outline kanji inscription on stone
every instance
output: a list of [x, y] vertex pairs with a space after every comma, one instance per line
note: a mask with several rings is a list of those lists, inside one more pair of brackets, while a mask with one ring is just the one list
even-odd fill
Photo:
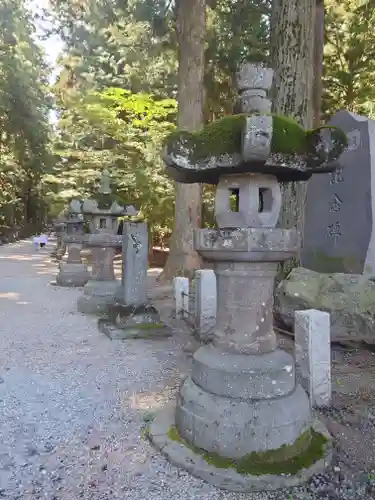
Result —
[[342, 167], [339, 167], [338, 169], [333, 172], [332, 171], [329, 175], [330, 179], [330, 184], [333, 185], [338, 183], [343, 182], [344, 178], [343, 177], [343, 171]]
[[339, 212], [341, 207], [342, 201], [342, 199], [336, 194], [334, 194], [330, 203], [330, 211], [333, 212]]

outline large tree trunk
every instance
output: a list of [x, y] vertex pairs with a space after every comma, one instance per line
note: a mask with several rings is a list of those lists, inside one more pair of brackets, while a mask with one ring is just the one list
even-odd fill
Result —
[[[204, 98], [204, 52], [206, 25], [206, 0], [176, 0], [177, 20], [177, 28], [179, 47], [178, 96], [178, 128], [188, 130], [199, 130], [203, 124]], [[196, 228], [200, 227], [202, 188], [200, 184], [184, 184], [176, 183], [175, 190], [175, 214], [174, 229], [171, 239], [170, 252], [160, 279], [169, 280], [178, 275], [191, 275], [195, 269], [200, 268], [201, 261], [199, 255], [194, 251], [193, 235]]]
[[313, 95], [313, 125], [316, 127], [320, 125], [322, 113], [322, 95], [323, 91], [322, 86], [323, 69], [324, 49], [325, 21], [324, 0], [316, 0], [316, 8], [315, 25], [314, 29], [315, 33], [314, 60], [314, 72]]
[[[273, 66], [275, 70], [273, 109], [275, 113], [292, 117], [306, 128], [311, 128], [313, 123], [313, 101], [314, 53], [315, 5], [317, 0], [274, 0], [272, 14], [272, 46]], [[278, 225], [285, 228], [297, 227], [302, 238], [304, 225], [304, 213], [306, 193], [306, 182], [283, 184], [283, 203]]]

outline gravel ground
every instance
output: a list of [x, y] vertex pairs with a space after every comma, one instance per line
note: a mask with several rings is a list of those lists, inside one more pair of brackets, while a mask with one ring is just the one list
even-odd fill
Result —
[[[315, 478], [310, 485], [290, 491], [241, 495], [220, 491], [173, 467], [153, 449], [141, 434], [147, 416], [173, 398], [182, 373], [188, 369], [189, 363], [182, 348], [188, 337], [182, 330], [174, 338], [155, 342], [145, 341], [112, 342], [98, 332], [95, 319], [76, 313], [76, 301], [81, 291], [50, 286], [57, 265], [48, 261], [49, 247], [36, 253], [29, 241], [0, 247], [0, 433], [0, 499], [125, 500], [272, 500], [325, 499], [334, 500], [375, 499], [375, 482], [371, 478], [371, 464], [366, 464], [367, 469], [359, 470], [353, 464], [354, 458], [338, 445], [336, 466], [325, 475]], [[366, 440], [375, 439], [375, 407], [370, 405], [360, 420], [346, 421], [352, 414], [349, 408], [338, 405], [324, 416], [329, 423], [335, 422], [345, 427], [365, 426]]]

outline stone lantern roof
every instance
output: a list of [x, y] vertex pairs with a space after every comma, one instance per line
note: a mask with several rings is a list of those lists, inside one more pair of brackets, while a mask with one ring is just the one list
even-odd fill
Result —
[[201, 131], [191, 132], [180, 130], [175, 131], [167, 137], [163, 156], [166, 166], [167, 174], [176, 181], [184, 183], [201, 183], [218, 184], [220, 176], [234, 174], [252, 173], [275, 176], [279, 182], [287, 182], [307, 180], [315, 173], [333, 172], [338, 166], [337, 160], [347, 147], [347, 137], [341, 129], [331, 126], [322, 126], [312, 130], [305, 130], [298, 122], [291, 118], [270, 113], [271, 104], [266, 95], [272, 84], [273, 70], [248, 64], [241, 67], [237, 75], [237, 85], [239, 92], [239, 100], [242, 113], [217, 120], [205, 126]]

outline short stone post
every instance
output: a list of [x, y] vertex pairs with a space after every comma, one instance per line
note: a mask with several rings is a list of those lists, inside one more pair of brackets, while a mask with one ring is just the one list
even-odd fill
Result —
[[175, 313], [177, 318], [183, 318], [186, 314], [189, 309], [189, 279], [186, 277], [175, 277], [173, 280], [173, 285], [175, 305]]
[[91, 277], [84, 287], [83, 294], [77, 301], [78, 312], [102, 315], [107, 312], [109, 305], [114, 303], [116, 294], [119, 284], [115, 277], [113, 261], [117, 247], [121, 247], [121, 236], [117, 236], [118, 218], [127, 215], [134, 215], [135, 209], [131, 206], [131, 213], [113, 201], [109, 172], [104, 171], [101, 178], [101, 184], [97, 200], [85, 200], [82, 209], [84, 214], [89, 220], [91, 234], [85, 235], [85, 246], [91, 250], [92, 256], [92, 266]]
[[67, 246], [67, 259], [59, 264], [59, 271], [56, 280], [56, 284], [59, 286], [72, 287], [78, 287], [83, 286], [88, 282], [89, 276], [87, 265], [82, 262], [81, 254], [84, 238], [84, 220], [81, 211], [81, 205], [78, 200], [74, 200], [71, 202], [70, 209], [71, 217], [66, 222], [66, 230], [67, 234], [64, 237], [64, 241]]
[[212, 330], [216, 323], [217, 303], [217, 292], [216, 277], [213, 270], [206, 269], [196, 270], [195, 276], [196, 282], [195, 309], [195, 321], [196, 333], [202, 341], [212, 340]]
[[122, 247], [123, 255], [123, 273], [122, 282], [116, 294], [116, 303], [109, 306], [107, 315], [98, 321], [99, 330], [112, 339], [147, 338], [165, 337], [171, 335], [170, 330], [165, 327], [160, 318], [157, 310], [149, 303], [147, 293], [148, 247], [148, 235], [147, 224], [143, 222], [124, 222], [123, 227]]
[[311, 309], [313, 310], [295, 311], [295, 325], [294, 329], [295, 341], [295, 352], [296, 364], [299, 369], [302, 380], [302, 384], [309, 394], [312, 406], [321, 407], [330, 406], [332, 394], [331, 383], [331, 347], [330, 324], [330, 317], [329, 313]]

